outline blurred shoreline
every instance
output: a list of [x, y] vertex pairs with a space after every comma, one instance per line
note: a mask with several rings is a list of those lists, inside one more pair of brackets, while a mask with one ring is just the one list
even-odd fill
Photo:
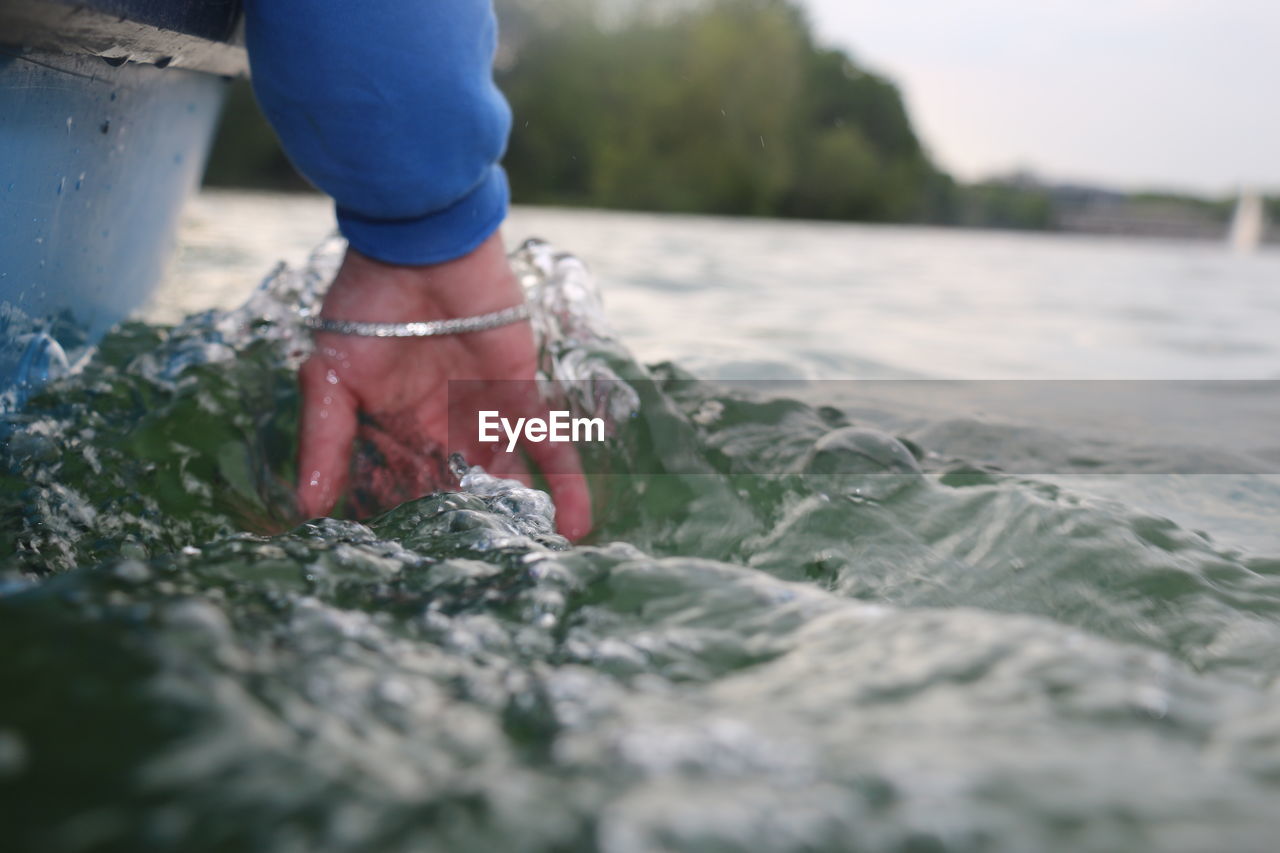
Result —
[[[1097, 200], [1081, 203], [1073, 198], [1063, 204], [1062, 218], [1046, 228], [1028, 228], [1009, 225], [983, 225], [910, 221], [865, 221], [765, 214], [649, 210], [586, 204], [529, 202], [515, 197], [512, 202], [513, 211], [519, 209], [664, 217], [737, 221], [753, 221], [835, 226], [854, 225], [871, 228], [906, 228], [944, 232], [1022, 233], [1047, 237], [1134, 238], [1145, 241], [1226, 245], [1231, 228], [1228, 201], [1221, 204], [1229, 213], [1220, 217], [1204, 212], [1189, 211], [1177, 203], [1164, 201], [1161, 196], [1123, 193], [1099, 189], [1091, 190], [1075, 185], [1064, 185], [1064, 194], [1070, 197], [1082, 192], [1098, 195]], [[199, 195], [223, 198], [261, 198], [296, 199], [299, 204], [329, 208], [329, 198], [299, 179], [299, 185], [281, 187], [214, 183], [204, 183]], [[1280, 221], [1269, 221], [1261, 243], [1268, 249], [1280, 246]]]
[[[501, 31], [494, 76], [513, 110], [512, 132], [504, 163], [518, 204], [679, 214], [701, 214], [875, 223], [917, 224], [1225, 242], [1237, 207], [1237, 193], [1213, 197], [1166, 190], [1121, 191], [1086, 181], [1067, 182], [1026, 170], [973, 181], [959, 181], [939, 163], [918, 130], [895, 80], [847, 52], [822, 44], [799, 0], [699, 0], [677, 4], [591, 0], [495, 0]], [[259, 112], [247, 80], [234, 83], [206, 176], [206, 186], [286, 190], [306, 189]], [[1260, 242], [1280, 243], [1280, 194], [1263, 187], [1239, 187], [1257, 193], [1264, 222]]]
[[[1226, 243], [1071, 233], [613, 211], [515, 205], [502, 231], [509, 250], [534, 236], [581, 257], [602, 281], [606, 311], [618, 334], [647, 362], [672, 361], [706, 377], [947, 378], [1280, 379], [1274, 330], [1279, 304], [1280, 251], [1270, 247], [1249, 256], [1233, 252]], [[322, 195], [207, 190], [194, 199], [184, 215], [176, 264], [145, 318], [151, 322], [174, 323], [190, 312], [236, 306], [281, 261], [298, 267], [335, 228], [332, 203]]]

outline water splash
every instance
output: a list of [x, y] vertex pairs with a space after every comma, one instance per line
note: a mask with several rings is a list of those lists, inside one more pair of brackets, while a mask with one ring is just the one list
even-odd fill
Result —
[[105, 339], [95, 359], [30, 402], [4, 448], [0, 517], [6, 549], [0, 585], [0, 803], [27, 805], [6, 815], [6, 841], [16, 849], [606, 850], [1146, 850], [1265, 849], [1277, 830], [1280, 560], [1229, 552], [1160, 518], [961, 461], [943, 461], [868, 429], [845, 411], [695, 382], [675, 366], [641, 367], [608, 331], [586, 267], [538, 242], [514, 256], [534, 306], [543, 372], [585, 410], [613, 417], [597, 544], [575, 548], [555, 534], [549, 497], [453, 459], [460, 490], [410, 501], [366, 522], [324, 519], [295, 527], [285, 512], [298, 405], [291, 372], [309, 346], [298, 315], [314, 309], [342, 245], [326, 245], [303, 270], [278, 269], [241, 310], [197, 316], [171, 330], [130, 323]]
[[169, 331], [160, 347], [140, 353], [127, 369], [169, 389], [188, 368], [230, 361], [254, 345], [269, 344], [276, 350], [282, 367], [295, 370], [311, 351], [311, 335], [304, 323], [318, 311], [326, 289], [336, 274], [346, 248], [346, 241], [334, 236], [320, 244], [303, 267], [295, 269], [281, 263], [262, 282], [239, 308], [228, 311], [216, 309], [193, 315]]
[[639, 394], [616, 372], [618, 368], [631, 362], [629, 355], [616, 339], [606, 318], [597, 282], [580, 259], [556, 249], [545, 241], [530, 239], [512, 257], [512, 265], [521, 282], [533, 311], [533, 325], [539, 352], [540, 376], [551, 383], [560, 398], [570, 403], [577, 414], [604, 417], [611, 426], [621, 423], [635, 414], [640, 404]]

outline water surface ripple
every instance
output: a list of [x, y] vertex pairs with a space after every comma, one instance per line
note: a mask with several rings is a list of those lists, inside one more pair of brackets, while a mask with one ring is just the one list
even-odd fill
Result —
[[596, 477], [598, 532], [575, 548], [555, 533], [547, 496], [459, 463], [460, 491], [417, 499], [367, 521], [293, 519], [288, 493], [297, 405], [291, 370], [306, 351], [295, 308], [310, 310], [342, 247], [328, 244], [303, 268], [278, 270], [241, 310], [200, 314], [174, 327], [130, 323], [108, 338], [90, 363], [11, 416], [0, 496], [6, 557], [0, 575], [0, 805], [9, 850], [855, 851], [1269, 850], [1280, 827], [1274, 803], [1280, 791], [1280, 557], [1228, 546], [1152, 513], [1047, 479], [1008, 473], [878, 431], [846, 407], [757, 395], [695, 381], [674, 364], [643, 367], [604, 326], [592, 280], [578, 261], [535, 243], [516, 258], [536, 305], [546, 374], [567, 386], [615, 389], [575, 396], [577, 408], [610, 417], [609, 474]]

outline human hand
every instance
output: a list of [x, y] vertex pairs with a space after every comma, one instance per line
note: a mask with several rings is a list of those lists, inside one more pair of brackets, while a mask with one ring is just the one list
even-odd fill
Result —
[[[532, 483], [516, 454], [495, 453], [496, 445], [469, 441], [463, 446], [449, 446], [449, 380], [483, 380], [465, 386], [473, 396], [488, 391], [498, 399], [478, 399], [470, 408], [503, 409], [530, 416], [538, 404], [528, 393], [536, 372], [536, 351], [530, 324], [522, 322], [480, 332], [424, 338], [372, 338], [317, 332], [314, 352], [298, 371], [302, 397], [297, 498], [307, 517], [329, 514], [348, 486], [354, 444], [359, 446], [359, 472], [351, 494], [357, 510], [365, 515], [441, 488], [447, 481], [443, 463], [449, 452], [462, 452], [468, 463], [482, 465], [493, 474]], [[407, 322], [473, 316], [507, 308], [523, 301], [523, 292], [510, 267], [497, 233], [472, 253], [456, 260], [432, 266], [397, 266], [376, 261], [350, 249], [323, 303], [321, 315], [329, 319], [374, 322]], [[524, 445], [531, 458], [542, 468], [557, 509], [557, 527], [568, 539], [582, 538], [591, 527], [590, 496], [573, 448], [546, 442]]]

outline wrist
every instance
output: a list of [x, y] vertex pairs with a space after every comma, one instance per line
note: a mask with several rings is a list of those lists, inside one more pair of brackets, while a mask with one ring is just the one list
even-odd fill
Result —
[[349, 248], [340, 269], [324, 299], [321, 316], [332, 319], [367, 322], [390, 323], [451, 319], [490, 313], [521, 304], [524, 299], [523, 292], [508, 263], [500, 235], [496, 233], [467, 255], [443, 263], [427, 265], [401, 265], [382, 262]]

